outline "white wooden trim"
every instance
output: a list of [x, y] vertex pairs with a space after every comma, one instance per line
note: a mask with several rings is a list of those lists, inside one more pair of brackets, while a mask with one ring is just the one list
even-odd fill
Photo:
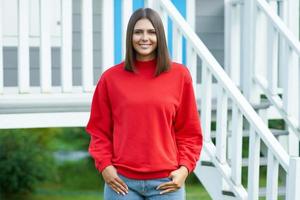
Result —
[[29, 13], [29, 4], [28, 0], [19, 0], [18, 3], [18, 56], [18, 80], [19, 92], [22, 93], [27, 93], [29, 90], [29, 81], [30, 80], [29, 65], [29, 17], [28, 19]]
[[51, 17], [51, 13], [49, 10], [50, 6], [49, 5], [49, 0], [40, 0], [40, 78], [41, 92], [46, 93], [52, 92], [51, 91], [52, 80], [51, 65], [51, 54], [50, 35], [49, 25], [50, 21], [49, 18]]
[[1, 123], [0, 125], [0, 129], [23, 128], [33, 128], [56, 127], [85, 127], [88, 121], [89, 116], [89, 112], [61, 112], [59, 113], [41, 113], [19, 114], [21, 113], [15, 114], [0, 114], [0, 119]]
[[[82, 17], [81, 15], [82, 23], [81, 29], [82, 35], [82, 66], [82, 79], [83, 91], [88, 92], [92, 91], [93, 83], [93, 22], [93, 17], [92, 0], [85, 0], [80, 2], [82, 2]], [[105, 18], [106, 20], [106, 17], [102, 17]]]
[[231, 154], [232, 154], [231, 158], [232, 160], [231, 164], [232, 168], [232, 178], [234, 182], [237, 186], [241, 184], [241, 177], [242, 157], [242, 146], [243, 140], [242, 142], [243, 134], [243, 118], [242, 114], [235, 104], [234, 106], [233, 104], [232, 113], [232, 136], [231, 134], [232, 140], [231, 139], [232, 143], [231, 142], [232, 149]]
[[221, 164], [226, 162], [227, 148], [227, 123], [228, 99], [226, 93], [220, 84], [218, 88], [217, 111], [217, 122], [216, 126], [217, 130], [216, 145], [216, 155]]
[[200, 92], [202, 92], [201, 111], [201, 115], [202, 121], [201, 119], [203, 132], [204, 137], [204, 141], [211, 141], [211, 135], [210, 137], [211, 129], [211, 106], [212, 86], [212, 75], [208, 68], [207, 64], [204, 61], [202, 64], [202, 79], [203, 87], [206, 89]]
[[[4, 72], [3, 54], [3, 39], [2, 39], [3, 37], [2, 28], [3, 30], [2, 25], [3, 27], [2, 18], [2, 14], [0, 14], [0, 94], [4, 93], [3, 92], [4, 86], [4, 75], [3, 70]], [[0, 13], [4, 13], [2, 11], [3, 7], [2, 3], [4, 2], [0, 1]]]
[[102, 18], [102, 36], [101, 40], [102, 44], [101, 49], [102, 47], [102, 72], [114, 65], [114, 25], [113, 27], [114, 21], [114, 1], [110, 1], [104, 0], [102, 2], [102, 16], [106, 16]]
[[128, 22], [133, 11], [133, 1], [131, 0], [122, 0], [122, 48], [122, 57], [123, 61], [125, 59], [126, 47], [126, 33]]
[[279, 166], [278, 162], [272, 154], [272, 153], [269, 148], [268, 152], [268, 156], [267, 173], [267, 192], [266, 199], [269, 200], [277, 200], [278, 196], [278, 174]]
[[173, 52], [172, 55], [173, 59], [175, 62], [182, 63], [182, 35], [177, 25], [178, 24], [173, 23], [172, 32], [172, 44], [173, 42], [172, 51]]
[[61, 79], [62, 91], [65, 92], [71, 92], [72, 88], [72, 34], [72, 0], [61, 0], [61, 35], [62, 35], [61, 42]]
[[255, 131], [253, 127], [254, 126], [250, 126], [250, 132], [249, 151], [249, 158], [248, 177], [248, 191], [249, 199], [258, 199], [259, 193], [259, 176], [260, 148], [260, 138], [258, 134]]

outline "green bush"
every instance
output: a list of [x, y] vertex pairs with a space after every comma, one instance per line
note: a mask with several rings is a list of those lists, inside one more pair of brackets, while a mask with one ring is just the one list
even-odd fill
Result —
[[28, 130], [1, 130], [0, 133], [0, 195], [6, 197], [13, 195], [13, 194], [26, 193], [33, 191], [35, 186], [40, 182], [45, 180], [53, 175], [55, 170], [54, 166], [54, 162], [51, 155], [47, 151], [44, 147], [42, 143], [39, 141], [40, 137], [33, 133], [28, 133]]

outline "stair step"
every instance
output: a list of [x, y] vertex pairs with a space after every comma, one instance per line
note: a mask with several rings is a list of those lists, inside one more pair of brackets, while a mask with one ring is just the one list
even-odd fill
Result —
[[[267, 158], [265, 157], [260, 157], [260, 166], [267, 166]], [[242, 166], [244, 167], [249, 165], [249, 159], [247, 158], [243, 158], [242, 161]]]
[[[280, 136], [287, 135], [289, 134], [288, 130], [272, 129], [269, 130], [273, 133], [273, 135], [276, 137]], [[249, 135], [249, 130], [243, 130], [243, 135], [244, 137], [248, 137]], [[216, 131], [212, 130], [214, 131], [211, 131], [211, 137], [214, 138], [216, 137]], [[229, 129], [228, 134], [228, 136], [231, 136], [231, 132]]]
[[[286, 188], [282, 186], [280, 187], [278, 187], [278, 196], [285, 196], [286, 192]], [[267, 192], [267, 189], [264, 187], [260, 188], [259, 189], [259, 196], [261, 197], [265, 197]]]
[[[254, 109], [254, 110], [258, 111], [258, 110], [270, 108], [269, 107], [273, 105], [266, 99], [262, 99], [260, 103], [256, 104], [251, 104]], [[211, 107], [212, 111], [216, 111], [217, 109], [217, 98], [212, 98], [211, 105]], [[201, 105], [201, 99], [197, 99], [198, 110], [200, 111]], [[231, 111], [232, 109], [232, 103], [230, 100], [228, 103], [228, 110]]]
[[[216, 166], [212, 163], [214, 162], [208, 161], [202, 161], [200, 162], [202, 166], [213, 167], [214, 167]], [[265, 157], [260, 157], [260, 166], [267, 166], [267, 158]], [[242, 165], [243, 167], [248, 166], [249, 162], [249, 159], [247, 158], [243, 158], [242, 161]], [[230, 163], [230, 160], [227, 162]]]

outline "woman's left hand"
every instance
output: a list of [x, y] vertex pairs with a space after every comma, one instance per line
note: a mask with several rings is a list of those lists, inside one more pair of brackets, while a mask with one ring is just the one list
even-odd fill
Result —
[[172, 192], [173, 192], [179, 189], [183, 186], [188, 175], [188, 170], [186, 167], [182, 166], [180, 168], [171, 172], [169, 178], [173, 179], [169, 182], [164, 183], [160, 185], [155, 189], [159, 190], [163, 190], [159, 193], [162, 194]]

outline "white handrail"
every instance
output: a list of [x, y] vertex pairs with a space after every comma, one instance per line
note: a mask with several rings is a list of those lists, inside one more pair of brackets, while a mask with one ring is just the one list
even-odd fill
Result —
[[174, 6], [169, 0], [161, 0], [160, 2], [168, 13], [171, 18], [178, 26], [181, 30], [186, 39], [192, 43], [193, 47], [197, 53], [201, 58], [203, 62], [208, 64], [207, 66], [214, 76], [222, 85], [230, 97], [236, 103], [238, 107], [242, 112], [245, 117], [249, 120], [249, 122], [255, 126], [255, 129], [268, 147], [270, 148], [285, 170], [287, 170], [289, 165], [288, 155], [275, 138], [271, 132], [260, 118], [252, 107], [231, 80], [220, 65], [207, 48], [203, 43], [193, 31]]
[[[237, 127], [232, 139], [234, 144], [234, 151], [230, 160], [231, 164], [230, 174], [227, 174], [225, 169], [226, 162], [218, 150], [217, 151], [212, 148], [208, 148], [210, 143], [210, 122], [211, 118], [210, 114], [210, 109], [211, 95], [210, 97], [211, 88], [209, 87], [204, 89], [202, 97], [201, 115], [203, 127], [204, 139], [204, 150], [209, 154], [212, 161], [223, 175], [223, 177], [232, 188], [234, 193], [242, 199], [247, 198], [257, 198], [258, 194], [259, 180], [259, 151], [260, 139], [264, 142], [276, 163], [280, 164], [287, 173], [292, 173], [296, 170], [290, 168], [290, 163], [289, 156], [265, 124], [232, 81], [227, 75], [219, 64], [199, 38], [179, 13], [173, 4], [168, 0], [161, 0], [160, 4], [166, 11], [173, 22], [173, 26], [180, 29], [180, 33], [185, 37], [197, 54], [202, 60], [202, 77], [203, 85], [209, 85], [213, 82], [210, 77], [213, 76], [224, 90], [227, 95], [233, 102], [234, 113], [233, 117], [236, 121], [232, 125]], [[252, 142], [250, 151], [250, 158], [254, 160], [249, 162], [248, 193], [233, 186], [241, 186], [241, 149], [242, 137], [241, 133], [242, 121], [241, 122], [243, 116], [247, 119], [250, 125], [251, 134], [250, 139]], [[276, 185], [268, 190], [276, 188]], [[219, 143], [217, 147], [222, 148]], [[274, 169], [274, 173], [276, 176], [276, 169]], [[290, 190], [289, 185], [286, 189]], [[215, 147], [212, 143], [211, 146]], [[239, 147], [235, 146], [239, 144]]]

